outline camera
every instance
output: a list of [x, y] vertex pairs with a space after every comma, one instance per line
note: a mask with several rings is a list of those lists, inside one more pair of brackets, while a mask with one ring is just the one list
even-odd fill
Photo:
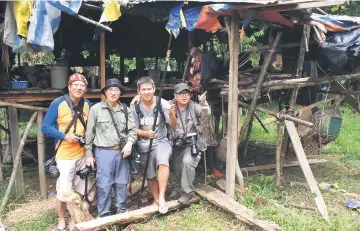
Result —
[[84, 146], [85, 144], [85, 137], [77, 134], [74, 134], [77, 138], [79, 142], [80, 146]]
[[48, 160], [45, 163], [45, 168], [46, 172], [48, 172], [51, 177], [56, 179], [57, 178], [61, 175], [60, 174], [58, 167], [57, 169], [55, 158], [52, 158]]
[[185, 138], [182, 134], [182, 136], [180, 136], [174, 139], [173, 144], [174, 148], [177, 150], [183, 148], [187, 145], [187, 141], [186, 136]]
[[187, 139], [189, 140], [191, 147], [191, 155], [193, 156], [197, 156], [198, 154], [197, 141], [197, 134], [195, 133], [191, 133], [187, 135]]
[[90, 166], [84, 166], [86, 167], [82, 169], [77, 171], [76, 174], [77, 175], [82, 179], [84, 179], [93, 172], [95, 172], [95, 167], [94, 169]]

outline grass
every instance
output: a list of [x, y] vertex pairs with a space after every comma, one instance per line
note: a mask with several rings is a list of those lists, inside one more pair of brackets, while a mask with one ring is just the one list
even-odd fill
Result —
[[132, 225], [131, 230], [143, 231], [153, 230], [164, 231], [175, 230], [190, 231], [194, 230], [205, 231], [216, 231], [221, 230], [236, 231], [249, 230], [238, 220], [234, 219], [229, 215], [205, 201], [202, 201], [198, 204], [192, 204], [189, 208], [181, 210], [166, 216], [157, 217], [152, 219], [146, 223]]
[[[327, 149], [323, 149], [322, 154], [332, 154], [339, 158], [330, 158], [328, 163], [321, 164], [310, 166], [318, 183], [324, 182], [338, 185], [339, 188], [334, 188], [327, 191], [322, 191], [328, 210], [330, 218], [330, 222], [325, 222], [320, 214], [316, 211], [310, 211], [302, 210], [289, 206], [290, 203], [315, 207], [314, 198], [308, 187], [292, 186], [288, 183], [292, 181], [305, 182], [302, 171], [298, 168], [288, 168], [284, 170], [283, 187], [280, 189], [276, 188], [273, 172], [264, 172], [264, 174], [258, 174], [245, 178], [247, 189], [246, 195], [238, 195], [237, 200], [241, 203], [254, 210], [258, 216], [277, 223], [286, 230], [360, 230], [359, 211], [352, 211], [344, 206], [345, 199], [351, 199], [342, 192], [360, 193], [360, 118], [353, 109], [343, 106], [341, 108], [343, 121], [340, 135]], [[265, 133], [259, 123], [255, 122], [251, 137], [253, 141], [269, 144], [275, 144], [277, 140], [276, 127], [276, 123], [266, 125], [270, 133]], [[267, 205], [257, 203], [258, 196], [268, 201]], [[267, 115], [259, 114], [262, 120], [269, 118]]]
[[27, 231], [44, 230], [46, 229], [57, 222], [57, 215], [55, 211], [52, 211], [41, 215], [34, 219], [26, 220], [20, 222], [13, 225], [13, 230], [20, 231]]

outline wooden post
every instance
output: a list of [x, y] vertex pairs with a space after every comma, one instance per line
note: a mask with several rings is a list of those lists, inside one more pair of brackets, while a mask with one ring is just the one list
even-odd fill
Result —
[[[2, 136], [0, 131], [0, 183], [4, 182], [5, 178], [4, 180], [3, 167], [3, 150], [1, 140], [2, 142]], [[2, 115], [2, 111], [1, 109], [1, 113]], [[1, 125], [1, 120], [0, 123]]]
[[277, 134], [278, 138], [277, 140], [276, 159], [276, 186], [280, 186], [281, 184], [281, 169], [280, 169], [282, 165], [281, 164], [281, 157], [282, 153], [284, 129], [285, 129], [283, 121], [279, 121], [277, 125]]
[[[11, 150], [13, 158], [14, 164], [16, 156], [15, 155], [20, 145], [20, 138], [19, 129], [18, 116], [17, 109], [13, 107], [8, 107], [9, 119], [10, 136], [11, 142]], [[23, 177], [22, 165], [21, 158], [16, 172], [15, 179], [15, 185], [16, 193], [17, 197], [24, 195], [25, 191], [25, 187]]]
[[45, 148], [44, 135], [41, 131], [41, 129], [43, 121], [44, 113], [42, 112], [38, 112], [37, 119], [37, 139], [38, 157], [39, 177], [40, 185], [40, 189], [41, 195], [45, 200], [47, 197], [47, 185], [46, 181], [45, 164], [44, 166], [45, 160]]
[[124, 79], [125, 75], [125, 64], [124, 60], [125, 62], [124, 56], [120, 56], [120, 80], [122, 83], [123, 85], [125, 82], [125, 77]]
[[[281, 185], [281, 178], [283, 170], [284, 159], [285, 159], [287, 147], [289, 146], [289, 138], [288, 134], [287, 129], [284, 129], [284, 131], [283, 136], [278, 136], [278, 145], [281, 145], [280, 153], [276, 153], [276, 158], [277, 160], [277, 155], [280, 155], [280, 159], [278, 163], [276, 160], [276, 165], [278, 165], [276, 169], [276, 185], [279, 186]], [[311, 28], [310, 25], [305, 24], [303, 29], [303, 33], [301, 41], [300, 49], [297, 66], [294, 78], [298, 78], [302, 77], [304, 60], [305, 52], [308, 46], [308, 44], [310, 33]], [[294, 107], [296, 103], [298, 92], [300, 87], [296, 85], [293, 90], [289, 105], [289, 109], [294, 112]], [[278, 146], [277, 149], [279, 148]]]
[[[255, 92], [254, 92], [251, 104], [250, 110], [244, 123], [245, 123], [241, 130], [239, 134], [238, 141], [238, 145], [242, 142], [243, 136], [245, 133], [248, 126], [253, 120], [255, 112], [257, 102], [263, 81], [265, 76], [273, 54], [275, 51], [279, 43], [280, 39], [282, 35], [282, 32], [278, 32], [270, 51], [269, 51], [265, 60], [264, 61], [258, 80], [256, 86]], [[242, 152], [242, 162], [244, 162], [245, 158], [245, 157]]]
[[[100, 84], [101, 90], [104, 86], [105, 88], [105, 33], [103, 30], [100, 34]], [[105, 97], [102, 93], [101, 95], [101, 100], [104, 100], [105, 98]]]
[[[32, 125], [37, 115], [36, 111], [31, 117], [24, 131], [23, 138], [22, 136], [21, 142], [19, 139], [19, 145], [14, 149], [12, 150], [17, 150], [16, 153], [13, 153], [14, 159], [13, 168], [10, 180], [4, 196], [2, 199], [0, 207], [0, 213], [1, 215], [4, 210], [4, 208], [8, 201], [14, 182], [16, 185], [17, 172], [19, 168], [20, 166], [21, 168], [21, 154], [24, 148], [25, 142]], [[18, 126], [18, 124], [15, 125]], [[24, 186], [24, 184], [21, 185]]]
[[308, 184], [312, 193], [315, 197], [315, 202], [318, 209], [321, 214], [326, 221], [329, 219], [327, 208], [321, 193], [318, 187], [317, 181], [316, 181], [314, 177], [311, 169], [307, 160], [306, 155], [303, 148], [298, 134], [295, 126], [293, 122], [289, 121], [285, 121], [286, 130], [288, 131], [294, 149], [298, 160], [300, 163], [301, 168]]
[[232, 18], [226, 17], [225, 20], [229, 37], [230, 53], [229, 81], [229, 89], [228, 110], [227, 143], [227, 152], [226, 175], [226, 194], [233, 198], [235, 193], [235, 175], [238, 152], [237, 137], [238, 132], [237, 126], [233, 126], [238, 122], [238, 67], [239, 45], [240, 36], [239, 35], [239, 23], [240, 19], [237, 11], [232, 11]]

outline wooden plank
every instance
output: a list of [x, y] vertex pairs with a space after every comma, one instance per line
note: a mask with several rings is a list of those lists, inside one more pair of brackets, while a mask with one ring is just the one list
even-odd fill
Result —
[[[276, 168], [276, 164], [268, 164], [266, 165], [262, 165], [249, 167], [241, 168], [242, 171], [247, 172], [263, 171], [268, 170], [274, 169]], [[328, 161], [325, 159], [310, 159], [306, 161], [308, 161], [308, 164], [311, 164], [324, 163]], [[284, 164], [283, 167], [293, 167], [301, 165], [299, 161], [293, 161]]]
[[306, 158], [306, 156], [303, 148], [297, 131], [295, 126], [293, 122], [287, 121], [285, 121], [285, 125], [288, 133], [290, 137], [294, 149], [299, 162], [300, 162], [301, 168], [309, 186], [311, 191], [315, 196], [316, 197], [315, 199], [316, 205], [319, 211], [326, 221], [329, 219], [327, 210], [326, 205], [319, 189], [316, 181], [313, 175], [312, 171]]
[[239, 38], [240, 40], [239, 31], [239, 16], [238, 12], [232, 11], [232, 18], [228, 17], [225, 18], [228, 33], [230, 50], [229, 82], [229, 86], [228, 111], [227, 140], [227, 151], [226, 174], [226, 191], [227, 195], [233, 198], [235, 191], [235, 178], [237, 158], [238, 154], [237, 137], [238, 131], [238, 127], [233, 125], [237, 124], [238, 118], [238, 67], [239, 45]]
[[[221, 189], [225, 191], [226, 187], [226, 182], [225, 180], [221, 178], [222, 179], [217, 180], [216, 185], [217, 183], [217, 186], [221, 188]], [[245, 191], [245, 190], [241, 188], [237, 183], [235, 186], [235, 188], [236, 192], [240, 193], [244, 193]]]
[[261, 220], [256, 217], [253, 211], [242, 205], [238, 203], [230, 197], [218, 190], [209, 186], [204, 185], [200, 185], [195, 188], [195, 192], [206, 199], [217, 207], [221, 208], [230, 213], [238, 219], [250, 226], [254, 226], [261, 230], [267, 230], [271, 231], [282, 230], [280, 226], [276, 224], [269, 222], [265, 220]]
[[[110, 226], [114, 225], [118, 225], [136, 222], [142, 221], [147, 219], [151, 217], [156, 214], [159, 214], [157, 205], [149, 205], [151, 206], [144, 207], [140, 209], [131, 211], [124, 213], [119, 214], [93, 220], [81, 223], [75, 224], [75, 229], [79, 231], [91, 231], [102, 230]], [[172, 201], [166, 202], [168, 207], [168, 211], [176, 210], [184, 206], [180, 204], [176, 199]], [[200, 200], [200, 197], [194, 196], [189, 202], [189, 204], [196, 203]]]
[[45, 199], [47, 199], [47, 194], [48, 196], [47, 189], [46, 177], [45, 168], [45, 141], [44, 135], [41, 131], [41, 129], [43, 122], [44, 113], [39, 111], [37, 117], [37, 140], [38, 156], [39, 176], [40, 188], [41, 196]]
[[[9, 117], [9, 126], [11, 134], [11, 147], [13, 158], [14, 163], [15, 161], [15, 155], [20, 145], [20, 138], [19, 129], [18, 116], [17, 109], [13, 107], [9, 107], [8, 109]], [[22, 162], [20, 160], [17, 170], [15, 178], [15, 188], [17, 197], [21, 196], [25, 194], [25, 187], [24, 183], [22, 166]]]
[[[105, 77], [106, 79], [105, 72], [105, 37], [105, 33], [103, 30], [100, 34], [100, 88], [103, 89], [101, 88], [105, 87]], [[101, 100], [104, 100], [105, 98], [105, 96], [101, 94]]]

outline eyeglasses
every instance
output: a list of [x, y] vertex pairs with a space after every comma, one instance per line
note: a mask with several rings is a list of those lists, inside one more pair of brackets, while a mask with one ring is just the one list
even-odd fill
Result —
[[190, 92], [186, 91], [182, 91], [184, 92], [177, 93], [178, 95], [183, 96], [190, 96], [191, 95]]
[[77, 88], [82, 88], [82, 89], [86, 88], [86, 85], [82, 84], [70, 84], [73, 86]]
[[108, 89], [106, 90], [110, 93], [116, 93], [117, 94], [121, 92], [119, 89]]

